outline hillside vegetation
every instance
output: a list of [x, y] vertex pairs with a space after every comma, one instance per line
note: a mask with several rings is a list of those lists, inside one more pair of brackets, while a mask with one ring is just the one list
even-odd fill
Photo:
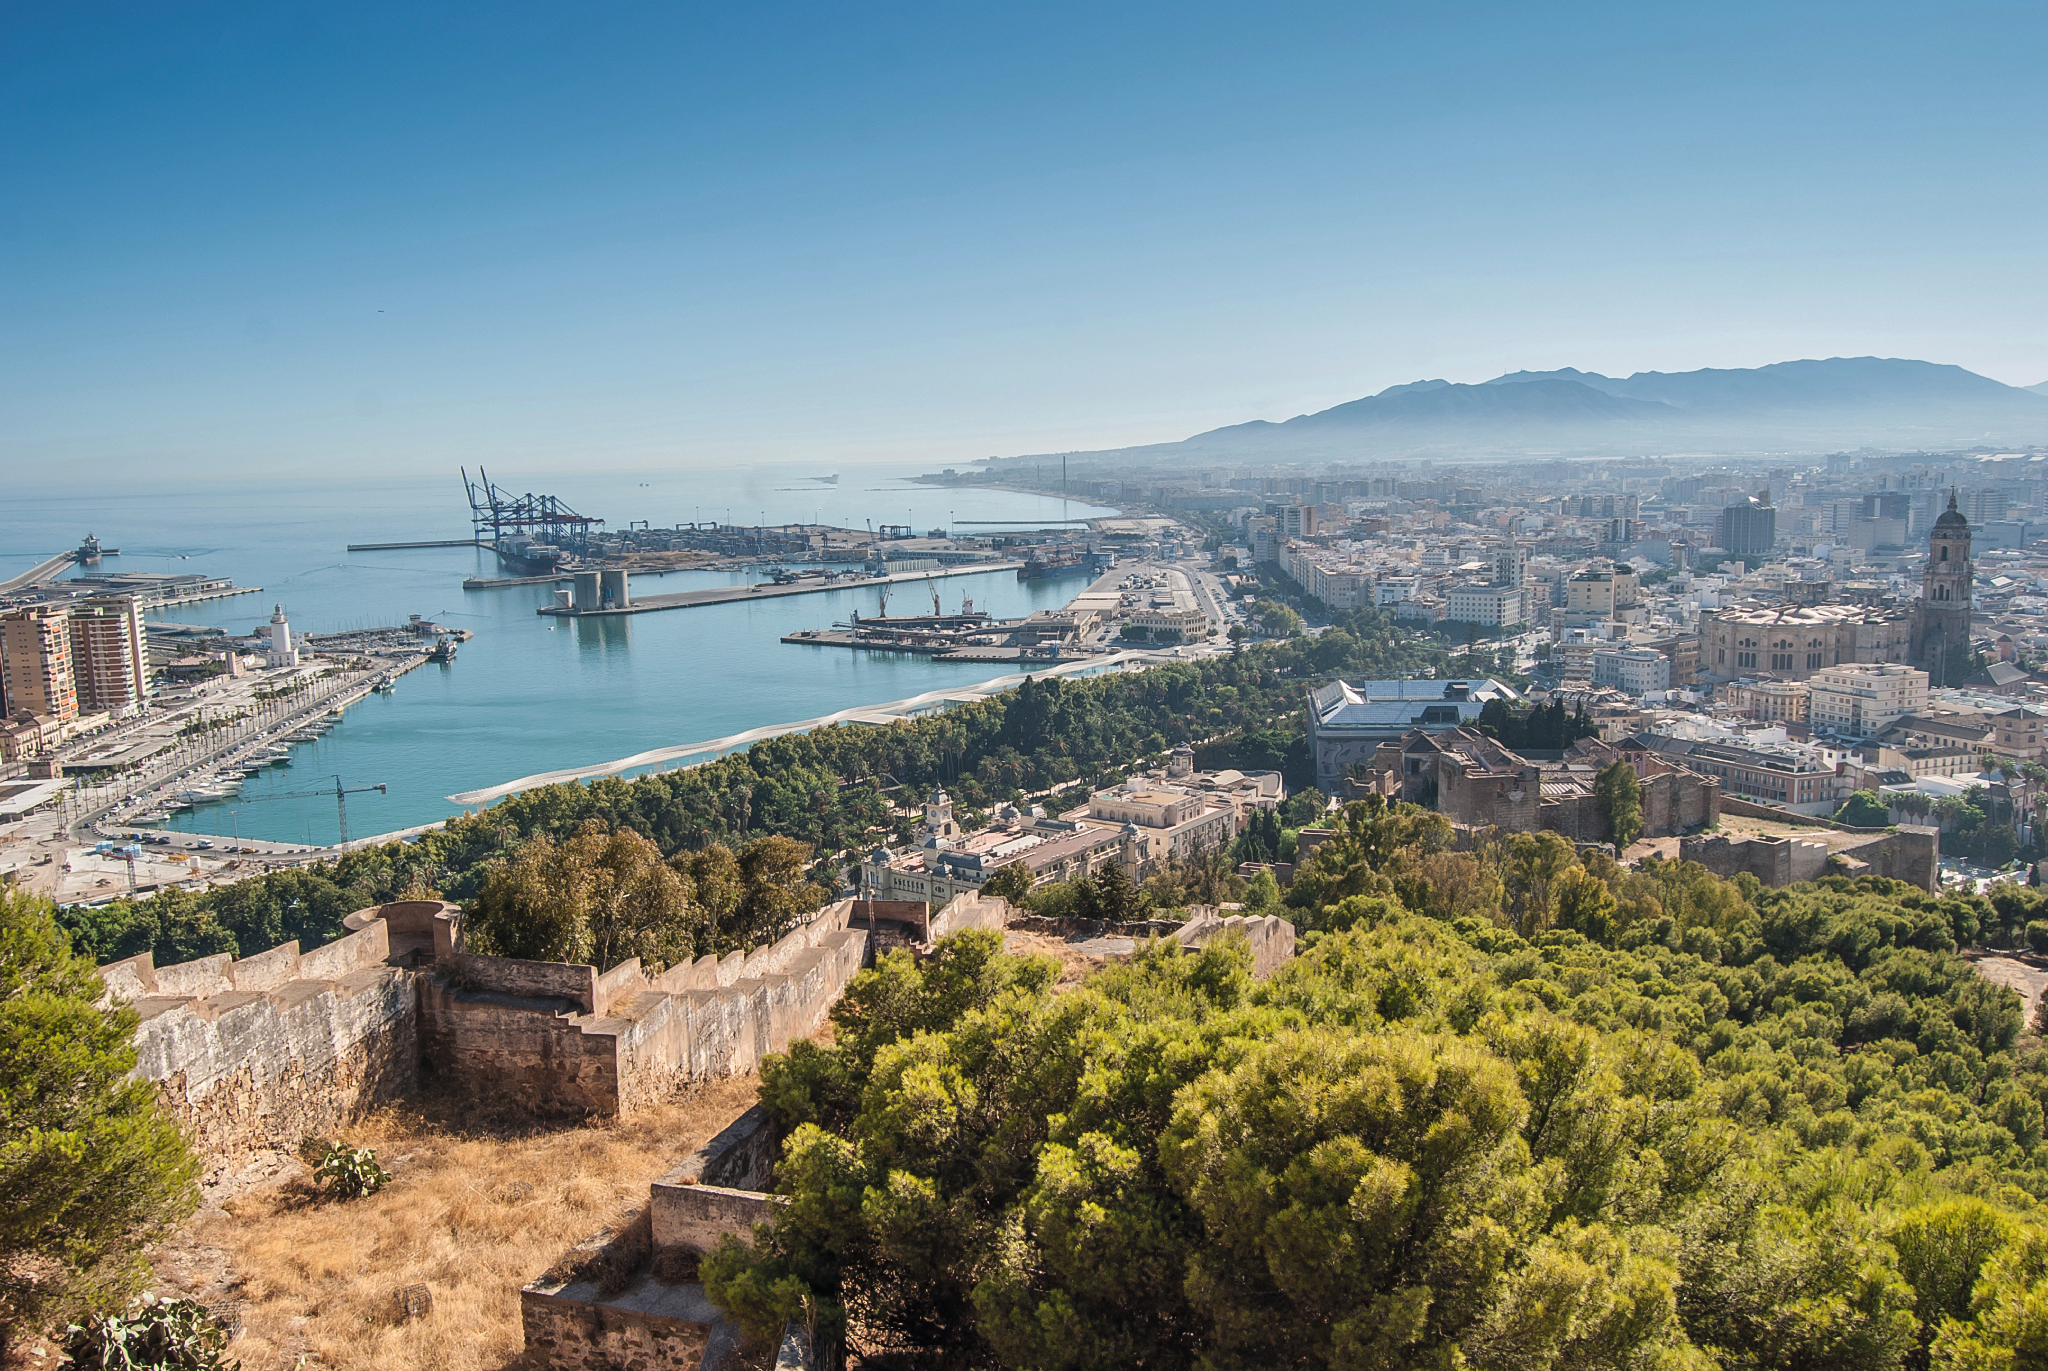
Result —
[[[144, 900], [65, 910], [61, 916], [79, 951], [102, 962], [150, 950], [161, 964], [222, 952], [245, 956], [294, 938], [306, 949], [339, 936], [345, 914], [377, 902], [432, 893], [471, 902], [536, 839], [566, 846], [588, 832], [638, 835], [684, 879], [669, 891], [647, 957], [728, 952], [773, 937], [784, 905], [760, 886], [732, 894], [733, 867], [786, 866], [787, 848], [768, 861], [762, 839], [793, 840], [821, 859], [909, 836], [912, 810], [932, 786], [944, 784], [964, 812], [1028, 794], [1052, 793], [1068, 804], [1182, 742], [1195, 744], [1202, 766], [1286, 770], [1298, 785], [1309, 782], [1302, 713], [1307, 688], [1332, 675], [1479, 674], [1493, 663], [1446, 656], [1437, 643], [1410, 640], [1382, 612], [1344, 614], [1321, 638], [1264, 645], [1226, 657], [1084, 679], [1050, 678], [934, 716], [883, 726], [843, 725], [762, 741], [744, 752], [687, 770], [534, 788], [408, 842], [365, 847], [334, 860], [201, 892], [174, 889]], [[618, 862], [644, 870], [643, 855], [621, 850]], [[572, 934], [557, 943], [571, 953], [587, 940]]]
[[1270, 982], [1254, 982], [1241, 946], [1185, 954], [1163, 945], [1057, 993], [1051, 963], [1002, 955], [993, 935], [961, 935], [924, 966], [896, 953], [854, 982], [835, 1013], [834, 1045], [803, 1044], [764, 1065], [762, 1098], [788, 1133], [778, 1180], [791, 1205], [757, 1250], [731, 1240], [706, 1266], [713, 1294], [761, 1328], [809, 1310], [883, 1364], [959, 1367], [2019, 1368], [2048, 1356], [2048, 1154], [2042, 1146], [2048, 1058], [2011, 991], [1985, 983], [1956, 950], [2010, 913], [1868, 877], [1773, 891], [1672, 862], [1629, 873], [1539, 834], [1476, 853], [1449, 852], [1438, 816], [1358, 803], [1288, 892], [1305, 948]]

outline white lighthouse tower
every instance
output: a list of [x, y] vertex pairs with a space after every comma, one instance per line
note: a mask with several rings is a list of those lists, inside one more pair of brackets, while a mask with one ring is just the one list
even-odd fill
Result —
[[268, 646], [267, 665], [272, 668], [283, 668], [296, 667], [299, 663], [298, 653], [292, 642], [291, 632], [281, 605], [277, 603], [267, 629]]

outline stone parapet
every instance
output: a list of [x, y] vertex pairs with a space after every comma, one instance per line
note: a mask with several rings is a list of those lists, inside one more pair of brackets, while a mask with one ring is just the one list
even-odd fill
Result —
[[354, 932], [306, 953], [293, 942], [238, 961], [223, 954], [160, 968], [146, 954], [100, 968], [108, 1000], [131, 1004], [139, 1014], [137, 1075], [158, 1085], [209, 1161], [295, 1147], [309, 1135], [331, 1134], [375, 1107], [416, 1093], [422, 1082], [551, 1117], [611, 1116], [665, 1099], [686, 1081], [753, 1072], [761, 1059], [816, 1029], [863, 962], [868, 932], [846, 926], [851, 901], [841, 901], [764, 948], [679, 966], [650, 979], [635, 960], [600, 974], [590, 966], [483, 956], [455, 951], [460, 912], [438, 902], [414, 901], [357, 912]]
[[158, 969], [147, 954], [101, 968], [109, 999], [130, 1004], [140, 1017], [135, 1039], [138, 1076], [156, 1084], [170, 1110], [186, 1125], [209, 1172], [256, 1151], [296, 1149], [306, 1138], [330, 1135], [382, 1105], [416, 1094], [418, 1083], [417, 1023], [408, 973], [385, 964], [385, 930], [376, 926], [304, 955], [293, 942], [238, 962], [223, 955]]
[[1184, 948], [1197, 949], [1224, 937], [1240, 934], [1246, 938], [1252, 954], [1254, 977], [1260, 979], [1268, 978], [1293, 957], [1295, 949], [1295, 929], [1290, 920], [1276, 916], [1219, 916], [1211, 914], [1192, 919], [1173, 936]]
[[355, 911], [344, 919], [344, 927], [351, 931], [361, 930], [375, 920], [387, 926], [390, 955], [402, 964], [415, 965], [439, 961], [459, 948], [461, 933], [461, 909], [453, 903], [436, 900], [413, 900], [392, 902]]

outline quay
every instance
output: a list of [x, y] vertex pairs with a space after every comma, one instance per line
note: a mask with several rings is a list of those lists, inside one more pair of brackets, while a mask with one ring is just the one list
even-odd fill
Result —
[[475, 591], [541, 584], [553, 584], [570, 580], [573, 573], [565, 571], [543, 575], [506, 577], [467, 577], [462, 583], [463, 591]]
[[[832, 583], [804, 581], [780, 585], [768, 582], [658, 594], [628, 601], [619, 608], [579, 608], [572, 605], [539, 606], [537, 614], [576, 618], [615, 616], [875, 586], [1014, 569], [1022, 564], [1012, 561], [995, 561], [890, 574], [885, 576], [840, 580]], [[624, 578], [624, 573], [607, 570], [602, 575]], [[599, 573], [584, 573], [593, 577]]]
[[1149, 646], [1205, 643], [1226, 625], [1225, 616], [1197, 571], [1150, 560], [1113, 567], [1094, 579], [1059, 610], [1039, 610], [1019, 619], [914, 614], [896, 618], [855, 616], [829, 629], [799, 629], [780, 638], [783, 644], [922, 656], [947, 661], [1030, 663], [1057, 663], [1100, 656], [1123, 644], [1142, 642]]
[[[783, 644], [856, 649], [872, 652], [926, 656], [941, 660], [1004, 663], [1042, 662], [1047, 663], [1072, 662], [1077, 656], [1071, 649], [1062, 657], [1057, 642], [1041, 647], [1006, 644], [973, 644], [936, 636], [927, 642], [909, 636], [889, 641], [864, 636], [857, 630], [831, 629], [827, 630], [799, 630], [780, 637]], [[1022, 622], [993, 624], [987, 632], [1007, 636], [1014, 635]]]
[[8, 594], [26, 588], [59, 571], [76, 564], [79, 555], [74, 551], [67, 551], [49, 558], [26, 572], [0, 583], [0, 594]]
[[262, 593], [263, 586], [233, 587], [205, 590], [182, 595], [170, 595], [150, 601], [141, 607], [151, 612], [160, 608], [252, 594]]

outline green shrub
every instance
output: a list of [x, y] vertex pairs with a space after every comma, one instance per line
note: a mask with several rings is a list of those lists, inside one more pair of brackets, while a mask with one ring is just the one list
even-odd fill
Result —
[[224, 1358], [229, 1333], [202, 1304], [191, 1300], [143, 1295], [120, 1314], [96, 1316], [83, 1325], [70, 1325], [63, 1345], [71, 1366], [82, 1371], [234, 1371], [240, 1364]]
[[315, 1171], [315, 1178], [330, 1184], [330, 1195], [340, 1199], [352, 1199], [364, 1197], [382, 1188], [391, 1178], [377, 1163], [373, 1148], [351, 1148], [336, 1140], [328, 1144]]
[[2026, 924], [2025, 931], [2029, 946], [2037, 953], [2048, 953], [2048, 921], [2034, 920]]
[[101, 1006], [103, 987], [90, 962], [71, 954], [48, 901], [19, 891], [0, 891], [0, 1362], [12, 1335], [117, 1305], [140, 1290], [148, 1272], [140, 1251], [194, 1208], [197, 1166], [174, 1120], [160, 1107], [154, 1087], [134, 1077], [136, 1013], [125, 1006]]

